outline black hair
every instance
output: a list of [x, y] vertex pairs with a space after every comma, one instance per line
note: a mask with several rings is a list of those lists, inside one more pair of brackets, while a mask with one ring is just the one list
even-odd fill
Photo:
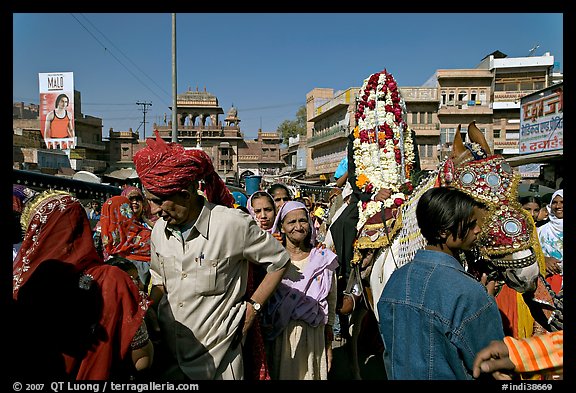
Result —
[[528, 203], [535, 203], [541, 208], [543, 205], [542, 199], [537, 196], [533, 195], [530, 195], [526, 196], [522, 196], [517, 199], [522, 206]]
[[287, 195], [292, 198], [292, 195], [288, 187], [285, 185], [281, 183], [275, 183], [268, 188], [267, 192], [271, 195], [273, 196], [275, 192], [279, 189], [281, 189], [285, 190]]
[[68, 96], [66, 94], [62, 93], [63, 94], [58, 95], [55, 102], [55, 107], [57, 108], [59, 104], [60, 101], [64, 98], [66, 98], [68, 100], [68, 104], [70, 102]]
[[128, 270], [136, 269], [136, 266], [129, 260], [123, 257], [117, 256], [119, 255], [113, 255], [109, 260], [105, 262], [110, 265], [119, 267], [121, 269], [126, 272], [130, 271]]
[[256, 191], [251, 195], [250, 200], [251, 205], [253, 203], [252, 202], [256, 199], [262, 198], [263, 197], [268, 199], [272, 205], [274, 210], [274, 212], [275, 216], [278, 212], [277, 212], [275, 203], [273, 197], [268, 192], [264, 191]]
[[450, 232], [454, 238], [464, 239], [466, 235], [475, 223], [471, 218], [474, 211], [474, 207], [485, 208], [484, 204], [474, 199], [470, 196], [459, 190], [446, 187], [436, 187], [428, 190], [423, 194], [419, 200], [416, 210], [417, 221], [422, 235], [430, 245], [438, 245], [443, 243], [441, 232], [446, 231]]

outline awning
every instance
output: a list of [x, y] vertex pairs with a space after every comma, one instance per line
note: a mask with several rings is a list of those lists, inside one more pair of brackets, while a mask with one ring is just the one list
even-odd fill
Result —
[[111, 177], [117, 179], [123, 180], [130, 179], [137, 179], [138, 177], [136, 170], [132, 168], [124, 168], [122, 169], [116, 170], [106, 174], [103, 174], [103, 176]]
[[520, 155], [506, 159], [510, 166], [514, 167], [532, 163], [550, 163], [563, 160], [563, 150], [555, 150], [553, 151], [548, 151], [544, 152], [532, 153]]
[[33, 171], [19, 170], [13, 169], [13, 183], [24, 185], [38, 191], [42, 191], [52, 189], [65, 191], [71, 193], [80, 199], [106, 199], [114, 195], [120, 195], [122, 188], [109, 185], [72, 179], [59, 176], [51, 175]]
[[325, 181], [318, 178], [316, 179], [307, 180], [299, 179], [293, 179], [293, 182], [297, 184], [304, 185], [319, 185], [323, 186], [325, 183]]

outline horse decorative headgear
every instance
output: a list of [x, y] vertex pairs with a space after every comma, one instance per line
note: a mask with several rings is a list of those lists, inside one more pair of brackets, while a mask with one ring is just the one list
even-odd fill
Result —
[[[521, 176], [512, 169], [501, 155], [491, 155], [489, 147], [482, 133], [473, 122], [468, 125], [468, 136], [472, 143], [463, 143], [459, 125], [455, 134], [452, 154], [449, 159], [444, 162], [439, 172], [439, 185], [458, 189], [484, 203], [488, 207], [488, 212], [478, 240], [478, 244], [481, 254], [490, 259], [490, 263], [500, 269], [515, 269], [527, 267], [537, 262], [538, 252], [534, 236], [536, 232], [534, 223], [530, 214], [524, 210], [518, 200], [517, 191]], [[518, 257], [510, 258], [511, 253]]]

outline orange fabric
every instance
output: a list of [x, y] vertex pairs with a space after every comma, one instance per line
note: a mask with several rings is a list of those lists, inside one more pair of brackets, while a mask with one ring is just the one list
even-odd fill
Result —
[[516, 367], [516, 371], [521, 372], [549, 371], [556, 369], [561, 369], [563, 366], [563, 330], [560, 331], [533, 336], [529, 338], [519, 340], [511, 337], [505, 337], [504, 341], [509, 351], [509, 357]]
[[65, 138], [69, 137], [68, 130], [69, 119], [67, 111], [64, 118], [59, 118], [54, 112], [54, 117], [50, 124], [50, 138]]
[[559, 274], [554, 274], [554, 275], [547, 277], [546, 280], [550, 285], [553, 291], [557, 294], [559, 293], [562, 288], [562, 276]]
[[504, 331], [505, 336], [518, 337], [518, 315], [517, 292], [504, 284], [502, 288], [495, 298], [497, 304], [501, 314]]

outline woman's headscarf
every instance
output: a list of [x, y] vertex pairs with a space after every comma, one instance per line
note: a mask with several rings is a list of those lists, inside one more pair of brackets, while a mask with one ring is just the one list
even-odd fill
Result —
[[23, 210], [26, 203], [38, 195], [38, 192], [27, 187], [19, 184], [13, 184], [13, 211], [21, 214]]
[[282, 221], [288, 213], [294, 210], [301, 209], [305, 211], [307, 216], [310, 229], [310, 244], [313, 248], [316, 243], [316, 232], [308, 210], [305, 205], [301, 202], [297, 201], [286, 201], [282, 206], [276, 216], [276, 218], [273, 227], [272, 225], [271, 233], [276, 233], [281, 232]]
[[46, 191], [27, 203], [22, 213], [21, 222], [25, 235], [14, 266], [13, 289], [13, 295], [16, 300], [19, 288], [43, 261], [53, 259], [73, 264], [79, 273], [91, 265], [100, 262], [100, 258], [94, 246], [89, 222], [85, 210], [78, 200], [67, 193], [60, 191]]
[[[25, 286], [31, 277], [41, 278], [33, 275], [39, 266], [47, 262], [71, 265], [76, 273], [76, 283], [80, 289], [96, 287], [100, 298], [100, 306], [97, 315], [98, 324], [94, 331], [85, 334], [94, 334], [95, 344], [79, 358], [64, 352], [60, 354], [63, 359], [68, 376], [73, 379], [84, 380], [105, 380], [110, 378], [113, 366], [123, 361], [131, 361], [126, 358], [131, 342], [142, 322], [148, 306], [148, 301], [140, 292], [127, 273], [116, 267], [105, 264], [99, 256], [93, 243], [90, 224], [83, 206], [76, 198], [62, 191], [48, 191], [39, 195], [28, 203], [23, 211], [21, 223], [26, 232], [13, 271], [13, 298], [18, 304], [20, 289], [29, 295], [31, 289]], [[62, 307], [61, 299], [51, 299], [47, 301], [41, 301], [35, 307], [44, 307], [51, 304], [55, 307]], [[51, 293], [44, 293], [33, 299], [46, 299]], [[68, 314], [72, 319], [79, 310], [69, 310]], [[66, 323], [58, 320], [44, 322], [50, 324]], [[42, 326], [38, 326], [38, 335], [43, 332]], [[46, 340], [54, 339], [47, 336]]]
[[[273, 198], [269, 193], [265, 191], [259, 190], [250, 195], [250, 196], [247, 201], [246, 206], [247, 209], [249, 213], [254, 219], [257, 222], [257, 218], [252, 205], [253, 196], [256, 194], [260, 195], [256, 198], [268, 198], [271, 203], [275, 213], [275, 221], [278, 216], [278, 212], [276, 210], [276, 206]], [[274, 233], [273, 228], [274, 230], [274, 223], [273, 225], [270, 229], [266, 230], [266, 231], [270, 233]]]
[[563, 218], [559, 218], [555, 216], [551, 206], [556, 196], [559, 196], [563, 198], [563, 189], [555, 191], [548, 205], [546, 205], [549, 215], [549, 222], [538, 228], [538, 234], [542, 248], [545, 254], [545, 255], [557, 258], [561, 261], [563, 260]]
[[118, 256], [132, 260], [150, 262], [150, 240], [151, 230], [144, 226], [133, 214], [129, 199], [125, 196], [120, 195], [111, 197], [103, 203], [100, 221], [101, 235], [103, 250], [105, 260], [113, 256]]
[[153, 222], [154, 222], [158, 219], [158, 215], [151, 215], [151, 208], [149, 203], [147, 199], [140, 188], [133, 186], [127, 186], [122, 190], [121, 195], [126, 197], [129, 199], [135, 196], [139, 196], [142, 200], [142, 216], [147, 218]]

